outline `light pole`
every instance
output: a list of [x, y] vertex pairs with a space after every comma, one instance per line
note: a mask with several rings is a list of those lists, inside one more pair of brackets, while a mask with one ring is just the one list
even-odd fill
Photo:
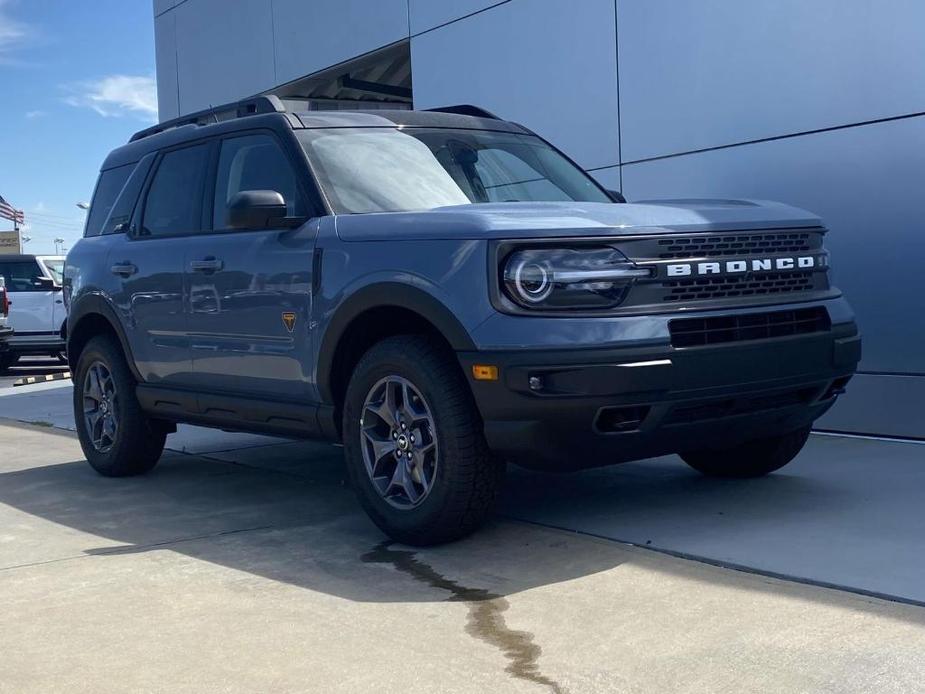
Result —
[[76, 202], [76, 206], [81, 209], [86, 211], [90, 209], [90, 204], [87, 202], [81, 202]]
[[61, 255], [61, 250], [60, 250], [63, 245], [65, 241], [63, 238], [54, 238], [55, 248], [55, 255]]

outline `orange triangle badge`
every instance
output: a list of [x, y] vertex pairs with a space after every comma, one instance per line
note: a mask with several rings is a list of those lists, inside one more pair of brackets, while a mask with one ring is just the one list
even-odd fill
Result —
[[284, 324], [289, 332], [293, 333], [297, 317], [295, 312], [283, 312], [282, 315], [282, 319]]

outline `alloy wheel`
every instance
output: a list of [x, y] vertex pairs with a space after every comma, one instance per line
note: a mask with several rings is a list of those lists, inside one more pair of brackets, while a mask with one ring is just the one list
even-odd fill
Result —
[[370, 390], [365, 400], [360, 421], [360, 441], [366, 470], [374, 487], [383, 499], [396, 508], [408, 509], [418, 506], [427, 496], [433, 487], [438, 463], [437, 436], [436, 427], [430, 406], [417, 388], [408, 380], [398, 376], [389, 376], [377, 382]]
[[104, 363], [98, 361], [91, 364], [85, 376], [83, 387], [83, 412], [86, 431], [95, 449], [102, 453], [108, 452], [114, 444], [118, 429], [118, 417], [117, 412], [118, 396], [112, 373]]

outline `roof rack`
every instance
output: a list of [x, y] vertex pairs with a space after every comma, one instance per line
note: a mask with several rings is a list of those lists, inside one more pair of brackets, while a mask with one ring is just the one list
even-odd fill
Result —
[[426, 111], [447, 113], [471, 116], [495, 120], [503, 120], [498, 116], [491, 112], [476, 106], [467, 104], [449, 106], [426, 109]]
[[278, 97], [274, 95], [262, 95], [231, 103], [213, 107], [164, 122], [138, 132], [129, 139], [131, 143], [168, 130], [188, 125], [205, 125], [254, 115], [270, 113], [282, 113], [286, 111], [285, 107]]

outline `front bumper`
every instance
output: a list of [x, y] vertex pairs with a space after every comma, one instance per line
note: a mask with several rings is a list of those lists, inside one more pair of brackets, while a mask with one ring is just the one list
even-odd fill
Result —
[[19, 355], [49, 355], [65, 351], [67, 345], [59, 333], [24, 334], [20, 333], [12, 336], [8, 339], [8, 350]]
[[[829, 331], [806, 335], [678, 349], [666, 346], [594, 349], [461, 352], [458, 357], [471, 383], [490, 447], [503, 457], [525, 466], [542, 469], [579, 469], [692, 450], [726, 447], [807, 426], [829, 409], [855, 371], [860, 357], [860, 338], [854, 322], [835, 324]], [[497, 364], [501, 375], [498, 381], [476, 381], [471, 376], [473, 364]]]

